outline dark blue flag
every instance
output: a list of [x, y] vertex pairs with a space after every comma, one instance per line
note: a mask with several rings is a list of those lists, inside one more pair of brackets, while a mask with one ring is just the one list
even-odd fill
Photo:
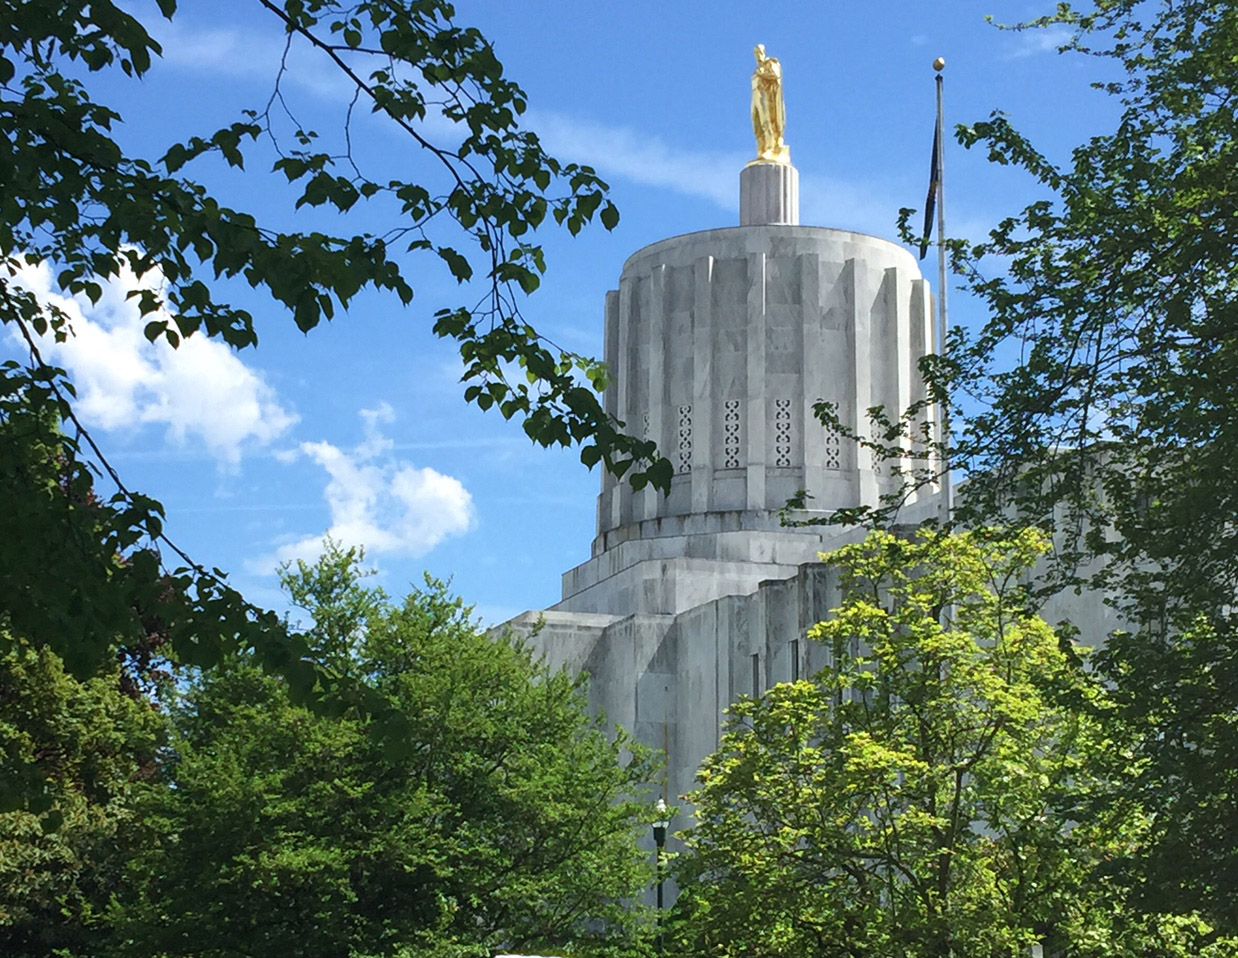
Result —
[[930, 244], [929, 238], [932, 232], [932, 222], [940, 186], [941, 173], [940, 154], [940, 124], [935, 129], [932, 150], [930, 180], [925, 205], [924, 223], [920, 248], [920, 259], [925, 258]]

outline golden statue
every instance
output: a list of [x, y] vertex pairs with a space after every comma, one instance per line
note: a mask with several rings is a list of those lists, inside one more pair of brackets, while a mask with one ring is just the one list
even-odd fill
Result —
[[778, 59], [766, 57], [764, 44], [758, 44], [754, 50], [757, 65], [752, 75], [752, 116], [757, 148], [757, 162], [790, 163], [789, 148], [784, 140], [785, 126], [785, 107], [783, 95], [781, 67]]

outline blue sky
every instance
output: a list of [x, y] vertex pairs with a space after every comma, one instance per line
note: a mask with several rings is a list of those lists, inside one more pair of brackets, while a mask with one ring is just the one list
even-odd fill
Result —
[[[433, 311], [461, 300], [445, 269], [413, 273], [418, 295], [410, 309], [377, 297], [361, 298], [347, 314], [305, 336], [275, 306], [253, 299], [261, 345], [239, 354], [200, 338], [175, 351], [145, 343], [120, 289], [78, 314], [76, 339], [53, 355], [77, 380], [83, 416], [128, 483], [165, 503], [170, 537], [202, 563], [223, 568], [255, 602], [281, 608], [273, 571], [280, 559], [312, 555], [325, 531], [366, 548], [388, 591], [399, 595], [426, 570], [446, 579], [491, 622], [558, 600], [560, 573], [588, 557], [599, 476], [580, 465], [575, 452], [536, 449], [516, 425], [464, 405], [455, 350], [429, 333]], [[529, 0], [524, 3], [458, 4], [458, 19], [491, 37], [508, 72], [529, 94], [528, 122], [555, 156], [593, 165], [609, 183], [623, 219], [611, 234], [597, 226], [576, 238], [550, 227], [544, 234], [549, 272], [523, 312], [543, 333], [575, 352], [600, 354], [602, 301], [630, 253], [665, 236], [738, 223], [738, 171], [753, 153], [747, 94], [755, 42], [783, 62], [791, 158], [801, 173], [802, 222], [894, 237], [898, 208], [923, 205], [934, 110], [932, 59], [946, 57], [947, 123], [972, 123], [1000, 108], [1052, 158], [1065, 162], [1073, 145], [1106, 128], [1116, 105], [1088, 84], [1110, 76], [1100, 61], [1055, 53], [1060, 33], [999, 31], [984, 21], [987, 13], [1006, 23], [1048, 12], [1051, 3], [950, 2], [656, 3], [591, 4]], [[175, 138], [209, 131], [268, 101], [283, 40], [273, 17], [253, 2], [184, 0], [173, 24], [156, 23], [153, 1], [130, 4], [164, 42], [165, 57], [142, 82], [111, 79], [96, 94], [123, 114], [128, 148], [156, 159]], [[1035, 195], [1026, 177], [951, 145], [947, 157], [948, 229], [973, 238]], [[327, 137], [339, 130], [347, 93], [310, 51], [294, 50], [284, 91], [294, 109]], [[293, 217], [283, 194], [270, 189], [269, 158], [258, 152], [243, 175], [208, 164], [190, 170], [235, 206], [304, 226], [321, 213]], [[410, 142], [366, 118], [356, 128], [357, 147], [376, 168], [414, 170], [424, 162]], [[973, 323], [980, 318], [965, 297], [953, 296], [952, 322]], [[933, 254], [922, 265], [936, 285]]]

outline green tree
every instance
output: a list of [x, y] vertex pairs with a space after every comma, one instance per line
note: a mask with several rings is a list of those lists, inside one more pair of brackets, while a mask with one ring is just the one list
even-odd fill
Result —
[[[974, 336], [958, 330], [946, 360], [926, 364], [935, 391], [967, 414], [948, 456], [967, 478], [958, 519], [973, 526], [1018, 517], [1054, 531], [1055, 551], [1041, 585], [1046, 592], [1083, 586], [1101, 590], [1123, 611], [1131, 630], [1112, 637], [1096, 662], [1112, 682], [1145, 759], [1126, 787], [1154, 816], [1145, 843], [1126, 857], [1124, 872], [1143, 900], [1190, 910], [1198, 907], [1238, 934], [1238, 632], [1233, 600], [1238, 587], [1238, 456], [1238, 217], [1234, 211], [1238, 188], [1238, 8], [1216, 0], [1084, 0], [1014, 29], [1069, 28], [1062, 53], [1095, 57], [1100, 88], [1121, 103], [1115, 127], [1080, 144], [1061, 165], [1042, 153], [1002, 114], [957, 130], [961, 143], [1031, 175], [1042, 196], [998, 225], [980, 245], [952, 244], [963, 285], [987, 305], [989, 320]], [[872, 442], [894, 463], [913, 448], [917, 409], [894, 424], [887, 409]], [[918, 468], [912, 481], [926, 480], [929, 469]]]
[[[372, 177], [344, 134], [335, 152], [289, 112], [259, 107], [224, 127], [169, 144], [161, 157], [132, 156], [120, 146], [118, 111], [96, 97], [92, 84], [110, 71], [141, 78], [163, 51], [129, 6], [105, 0], [0, 0], [0, 320], [27, 342], [30, 361], [0, 366], [0, 423], [50, 411], [66, 428], [52, 435], [63, 484], [83, 494], [93, 483], [88, 460], [107, 473], [111, 488], [95, 504], [92, 535], [49, 540], [74, 556], [47, 564], [30, 561], [30, 547], [48, 550], [44, 532], [64, 523], [65, 507], [30, 470], [21, 452], [0, 448], [0, 498], [24, 505], [10, 520], [15, 536], [0, 539], [0, 577], [5, 611], [23, 617], [30, 639], [56, 649], [79, 676], [107, 661], [114, 644], [136, 633], [135, 603], [163, 617], [178, 658], [205, 667], [239, 647], [255, 648], [261, 664], [304, 686], [332, 684], [304, 667], [304, 647], [286, 638], [276, 618], [246, 605], [217, 570], [202, 569], [164, 537], [162, 507], [125, 486], [73, 413], [71, 383], [39, 354], [36, 334], [73, 335], [68, 316], [34, 297], [18, 280], [22, 267], [48, 263], [62, 291], [97, 301], [104, 283], [128, 269], [144, 286], [134, 300], [149, 319], [146, 334], [175, 346], [190, 335], [213, 336], [240, 350], [258, 343], [254, 317], [227, 299], [227, 281], [244, 282], [267, 296], [305, 332], [347, 308], [357, 294], [370, 289], [410, 304], [416, 272], [441, 267], [469, 287], [466, 307], [447, 306], [433, 313], [433, 333], [457, 341], [465, 367], [465, 399], [520, 421], [533, 442], [580, 445], [583, 461], [664, 485], [671, 471], [650, 443], [629, 437], [604, 412], [593, 389], [606, 379], [603, 367], [547, 343], [520, 315], [519, 303], [537, 287], [546, 264], [535, 233], [549, 218], [576, 233], [596, 216], [609, 229], [619, 217], [592, 169], [556, 161], [520, 123], [527, 96], [504, 73], [490, 43], [475, 29], [457, 26], [447, 0], [254, 0], [255, 15], [274, 17], [292, 44], [309, 47], [355, 91], [356, 103], [387, 122], [429, 166], [417, 180]], [[284, 183], [290, 212], [307, 206], [331, 212], [338, 231], [289, 231], [227, 206], [189, 175], [215, 158], [237, 168], [266, 164], [274, 196]], [[439, 114], [455, 126], [458, 141], [434, 144], [424, 136], [426, 117]], [[352, 216], [362, 208], [391, 218], [391, 228], [381, 234], [354, 230]], [[70, 585], [45, 569], [72, 564], [86, 568]], [[177, 0], [155, 0], [159, 15], [172, 19]], [[116, 556], [129, 556], [126, 574], [116, 574]]]
[[[1101, 58], [1121, 71], [1122, 80], [1105, 86], [1123, 105], [1115, 130], [1078, 146], [1065, 168], [1050, 163], [1000, 115], [962, 131], [962, 139], [1030, 172], [1050, 195], [1003, 223], [966, 262], [970, 287], [988, 303], [992, 318], [974, 342], [960, 345], [960, 377], [987, 376], [986, 410], [969, 424], [958, 449], [975, 467], [974, 511], [990, 515], [1011, 505], [1035, 520], [1057, 513], [1063, 556], [1054, 585], [1086, 580], [1108, 590], [1133, 624], [1130, 634], [1113, 636], [1097, 662], [1114, 683], [1143, 757], [1127, 788], [1153, 815], [1152, 828], [1122, 869], [1141, 902], [1188, 911], [1198, 907], [1233, 934], [1238, 925], [1238, 634], [1232, 606], [1238, 582], [1237, 474], [1232, 449], [1238, 437], [1238, 215], [1238, 109], [1233, 64], [1238, 52], [1238, 12], [1232, 4], [1195, 0], [1142, 4], [1106, 0], [1061, 8], [1032, 27], [1066, 24], [1075, 34], [1065, 48]], [[1018, 343], [1024, 361], [1005, 367], [992, 361]], [[984, 277], [993, 256], [1008, 257], [1009, 268], [994, 278]]]
[[72, 678], [51, 650], [33, 648], [27, 642], [11, 641], [0, 659], [0, 777], [25, 777], [29, 808], [0, 807], [0, 952], [13, 958], [42, 958], [49, 955], [92, 957], [107, 934], [104, 915], [123, 868], [137, 816], [137, 800], [155, 771], [157, 751], [165, 733], [164, 719], [144, 696], [122, 692], [118, 668], [82, 682]]
[[1007, 541], [975, 533], [952, 537], [931, 533], [911, 542], [881, 532], [828, 558], [842, 575], [843, 605], [811, 634], [829, 650], [832, 665], [808, 680], [778, 685], [761, 697], [733, 705], [722, 746], [701, 770], [696, 827], [683, 834], [687, 850], [677, 869], [681, 886], [679, 940], [686, 954], [989, 958], [1025, 954], [1029, 945], [1044, 941], [1046, 954], [1103, 955], [1233, 953], [1232, 943], [1214, 942], [1201, 921], [1157, 921], [1120, 909], [1096, 865], [1137, 837], [1144, 823], [1137, 807], [1124, 802], [1099, 813], [1086, 802], [1096, 783], [1097, 754], [1124, 749], [1100, 718], [1104, 695], [1046, 623], [1028, 611], [1023, 579], [1044, 548], [1042, 537], [1029, 531]]
[[358, 552], [331, 547], [317, 565], [285, 570], [285, 584], [318, 619], [308, 633], [327, 657], [343, 656], [408, 724], [401, 748], [387, 747], [368, 727], [374, 719], [350, 712], [333, 720], [290, 702], [285, 685], [241, 657], [202, 675], [172, 712], [177, 731], [164, 789], [145, 808], [154, 837], [130, 865], [130, 888], [112, 910], [119, 955], [224, 956], [241, 953], [299, 956], [474, 955], [502, 948], [580, 954], [628, 953], [639, 948], [648, 917], [630, 903], [651, 881], [647, 858], [636, 845], [651, 813], [641, 791], [652, 770], [646, 755], [625, 739], [609, 740], [599, 720], [591, 719], [578, 681], [563, 673], [549, 674], [519, 643], [478, 634], [462, 604], [436, 583], [395, 605], [360, 580]]

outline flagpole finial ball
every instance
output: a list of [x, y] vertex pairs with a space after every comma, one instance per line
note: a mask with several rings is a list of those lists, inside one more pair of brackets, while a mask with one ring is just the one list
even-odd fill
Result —
[[932, 65], [934, 70], [939, 72], [943, 70], [946, 62], [943, 57], [939, 57], [934, 60]]

